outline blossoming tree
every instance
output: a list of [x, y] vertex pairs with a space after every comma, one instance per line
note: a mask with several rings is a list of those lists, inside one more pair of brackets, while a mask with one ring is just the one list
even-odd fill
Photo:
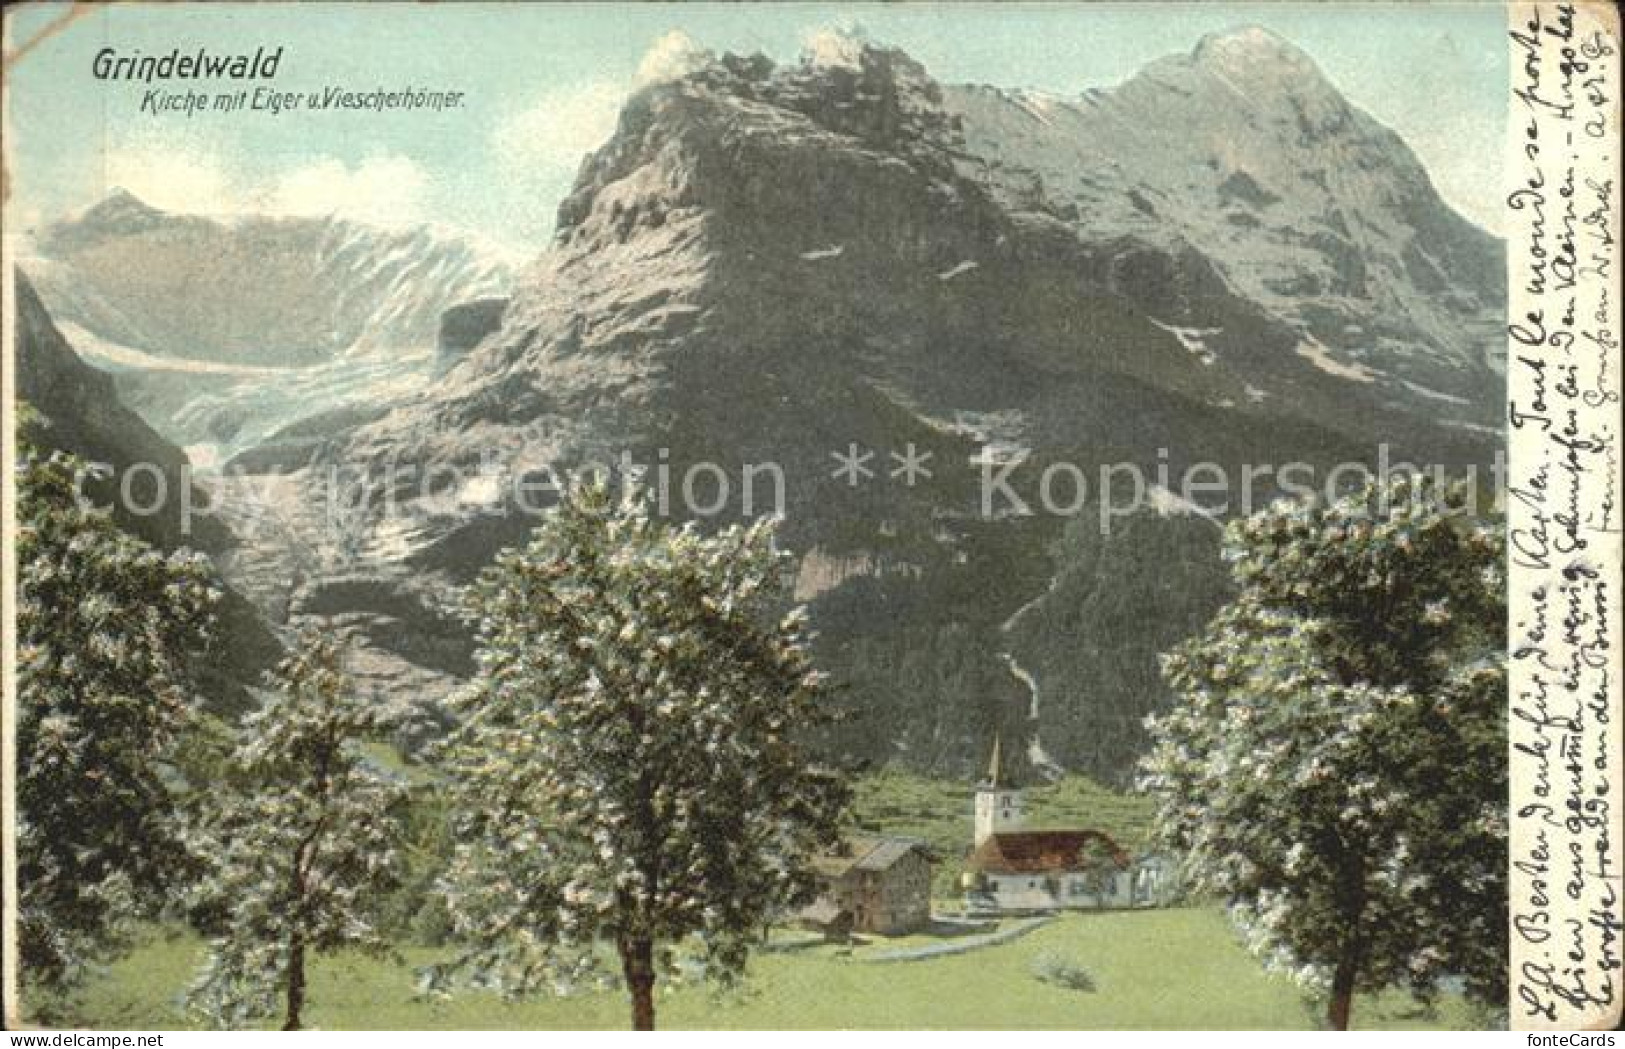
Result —
[[803, 734], [826, 719], [820, 680], [805, 651], [801, 612], [786, 612], [787, 555], [774, 547], [772, 522], [728, 528], [710, 536], [649, 517], [637, 502], [617, 502], [602, 483], [576, 487], [523, 547], [502, 554], [471, 593], [480, 639], [478, 679], [456, 705], [463, 721], [443, 760], [456, 798], [458, 847], [444, 886], [456, 933], [473, 946], [461, 961], [477, 983], [515, 995], [592, 970], [595, 944], [612, 945], [630, 998], [633, 1028], [653, 1028], [656, 975], [675, 966], [675, 949], [686, 940], [710, 975], [725, 980], [739, 973], [763, 925], [810, 895], [807, 856], [832, 842], [847, 793], [843, 781], [809, 754]]
[[285, 1031], [301, 1028], [307, 991], [306, 954], [349, 948], [383, 954], [389, 945], [378, 928], [378, 912], [387, 893], [398, 885], [404, 868], [400, 850], [406, 786], [368, 763], [358, 746], [384, 728], [377, 707], [356, 695], [343, 670], [341, 643], [312, 628], [300, 633], [289, 657], [273, 673], [273, 692], [263, 708], [243, 721], [239, 743], [225, 764], [225, 780], [202, 804], [204, 811], [194, 829], [194, 848], [209, 866], [190, 892], [193, 908], [221, 916], [201, 972], [189, 995], [193, 1006], [215, 1022], [234, 1027], [274, 1013], [281, 1003]]
[[55, 991], [73, 986], [92, 963], [119, 945], [132, 920], [152, 916], [171, 888], [188, 874], [175, 807], [177, 779], [169, 763], [192, 718], [196, 699], [191, 667], [206, 640], [219, 595], [211, 568], [202, 554], [160, 552], [122, 531], [106, 511], [84, 506], [77, 493], [82, 463], [66, 455], [36, 452], [25, 443], [17, 475], [17, 690], [16, 694], [18, 946], [30, 980]]
[[1504, 1001], [1506, 819], [1503, 537], [1499, 525], [1467, 514], [1468, 490], [1404, 476], [1325, 505], [1278, 505], [1228, 526], [1226, 548], [1238, 593], [1203, 632], [1165, 658], [1165, 675], [1179, 697], [1173, 710], [1150, 721], [1156, 746], [1143, 762], [1144, 784], [1159, 800], [1157, 834], [1183, 856], [1190, 887], [1227, 898], [1254, 951], [1329, 990], [1328, 1023], [1346, 1029], [1354, 992], [1401, 985], [1426, 998], [1449, 976], [1464, 977], [1469, 993], [1490, 1003]]

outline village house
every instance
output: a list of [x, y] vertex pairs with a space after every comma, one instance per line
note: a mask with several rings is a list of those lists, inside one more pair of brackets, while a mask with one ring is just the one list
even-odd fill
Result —
[[930, 902], [934, 857], [922, 841], [897, 837], [856, 835], [845, 838], [836, 852], [815, 857], [812, 866], [821, 886], [817, 899], [797, 916], [799, 923], [839, 940], [854, 932], [897, 936], [925, 927], [931, 920]]
[[1141, 907], [1164, 903], [1171, 885], [1163, 858], [1154, 855], [1134, 858], [1103, 832], [1086, 829], [1024, 830], [1024, 794], [1007, 779], [1001, 760], [999, 742], [995, 740], [988, 773], [975, 794], [973, 845], [962, 880], [968, 910], [974, 913], [1020, 912]]

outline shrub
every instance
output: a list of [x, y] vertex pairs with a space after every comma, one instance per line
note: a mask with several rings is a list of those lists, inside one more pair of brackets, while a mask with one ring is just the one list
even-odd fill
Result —
[[1074, 960], [1058, 954], [1047, 952], [1036, 957], [1031, 966], [1033, 975], [1041, 982], [1073, 991], [1092, 993], [1097, 989], [1094, 979], [1082, 965]]

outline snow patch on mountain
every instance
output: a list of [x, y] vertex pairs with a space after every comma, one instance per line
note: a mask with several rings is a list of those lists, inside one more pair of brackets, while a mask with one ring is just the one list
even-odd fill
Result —
[[868, 47], [868, 41], [862, 31], [851, 27], [832, 27], [816, 30], [809, 35], [805, 43], [802, 55], [803, 63], [809, 67], [861, 71], [864, 55]]
[[1295, 349], [1297, 355], [1307, 360], [1319, 370], [1336, 377], [1362, 383], [1372, 383], [1376, 377], [1375, 373], [1357, 362], [1343, 362], [1335, 358], [1324, 344], [1312, 337], [1307, 337], [1299, 342]]
[[1197, 328], [1172, 325], [1151, 318], [1151, 323], [1175, 336], [1183, 347], [1203, 364], [1211, 366], [1217, 362], [1217, 356], [1209, 346], [1207, 340], [1222, 333], [1222, 328]]
[[1160, 516], [1167, 516], [1185, 514], [1199, 516], [1212, 522], [1222, 528], [1218, 512], [1207, 508], [1158, 484], [1153, 484], [1147, 487], [1147, 496], [1150, 507]]
[[1455, 395], [1445, 393], [1405, 380], [1400, 380], [1405, 388], [1418, 395], [1426, 398], [1452, 404], [1461, 405], [1468, 403], [1466, 399]]
[[98, 367], [108, 371], [137, 370], [151, 372], [171, 372], [181, 375], [217, 375], [245, 378], [272, 379], [288, 375], [296, 369], [164, 356], [145, 352], [112, 342], [71, 321], [62, 321], [57, 326], [78, 350], [81, 357]]

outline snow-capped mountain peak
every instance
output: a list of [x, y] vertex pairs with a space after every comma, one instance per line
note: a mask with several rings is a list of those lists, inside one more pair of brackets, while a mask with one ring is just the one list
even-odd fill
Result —
[[801, 60], [803, 65], [809, 68], [845, 69], [851, 71], [859, 71], [863, 68], [866, 55], [874, 46], [866, 32], [853, 24], [819, 29], [809, 36], [802, 52]]
[[1233, 29], [1209, 34], [1200, 39], [1191, 53], [1192, 59], [1198, 64], [1232, 73], [1254, 75], [1269, 74], [1278, 82], [1311, 78], [1323, 79], [1317, 66], [1309, 55], [1283, 36], [1254, 24]]
[[466, 239], [423, 226], [387, 230], [336, 217], [237, 215], [219, 218], [164, 212], [119, 189], [83, 212], [48, 228], [22, 263], [54, 319], [89, 363], [115, 372], [125, 397], [155, 428], [178, 444], [223, 458], [309, 413], [416, 385], [433, 370], [442, 314], [457, 303], [506, 295], [513, 280], [508, 262]]
[[122, 187], [115, 187], [105, 197], [81, 211], [69, 220], [48, 226], [42, 239], [48, 250], [70, 250], [86, 247], [106, 238], [135, 235], [152, 229], [166, 221], [166, 213], [146, 203]]

